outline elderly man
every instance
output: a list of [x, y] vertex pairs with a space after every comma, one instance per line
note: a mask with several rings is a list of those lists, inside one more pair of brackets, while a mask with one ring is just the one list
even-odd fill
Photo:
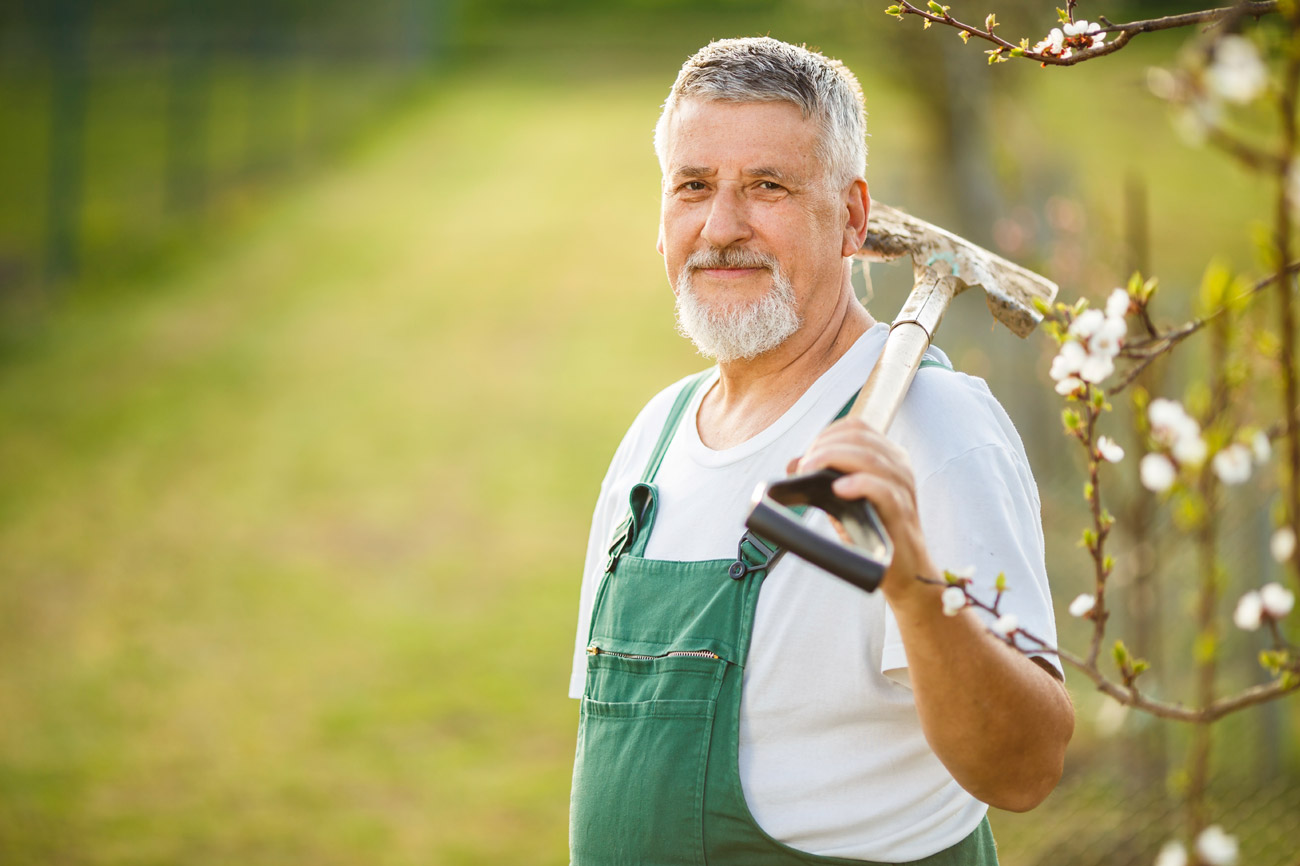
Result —
[[[664, 177], [658, 243], [676, 299], [679, 328], [718, 366], [670, 386], [643, 408], [613, 458], [596, 507], [582, 591], [572, 693], [582, 701], [571, 807], [571, 854], [574, 864], [996, 863], [986, 805], [1019, 811], [1035, 807], [1057, 784], [1074, 715], [1054, 660], [1026, 657], [991, 635], [972, 608], [946, 617], [938, 587], [920, 580], [972, 565], [986, 586], [1002, 571], [1013, 588], [1003, 602], [1027, 630], [1054, 641], [1037, 494], [1018, 436], [982, 381], [952, 371], [940, 352], [920, 371], [888, 437], [842, 416], [880, 351], [887, 330], [854, 297], [848, 268], [868, 229], [864, 117], [860, 87], [844, 65], [802, 48], [763, 38], [715, 41], [686, 62], [669, 94], [654, 138]], [[772, 562], [742, 526], [754, 486], [786, 471], [841, 470], [837, 495], [873, 501], [896, 549], [879, 593], [865, 593], [789, 555]]]

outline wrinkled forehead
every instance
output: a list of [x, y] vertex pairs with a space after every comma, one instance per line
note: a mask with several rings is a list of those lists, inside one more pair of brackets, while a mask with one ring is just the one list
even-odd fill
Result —
[[795, 104], [784, 101], [737, 101], [692, 99], [681, 101], [667, 118], [667, 125], [662, 129], [661, 168], [666, 176], [687, 171], [738, 169], [749, 170], [761, 166], [788, 173], [815, 174], [824, 170], [820, 156], [818, 125]]

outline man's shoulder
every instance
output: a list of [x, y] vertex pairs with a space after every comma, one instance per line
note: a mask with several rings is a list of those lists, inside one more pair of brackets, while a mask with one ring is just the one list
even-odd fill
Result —
[[1000, 446], [1018, 460], [1023, 460], [1023, 446], [1011, 420], [984, 380], [953, 369], [944, 356], [933, 363], [926, 363], [918, 372], [892, 432], [909, 451], [920, 474], [939, 468], [942, 464], [971, 450], [989, 446]]
[[611, 462], [611, 473], [631, 463], [643, 462], [652, 451], [679, 398], [684, 397], [688, 389], [697, 384], [704, 384], [717, 368], [711, 368], [681, 378], [657, 393], [643, 406], [629, 426]]

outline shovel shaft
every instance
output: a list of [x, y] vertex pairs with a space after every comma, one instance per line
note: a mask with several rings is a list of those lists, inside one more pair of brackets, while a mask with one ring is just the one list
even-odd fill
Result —
[[939, 275], [929, 267], [917, 266], [915, 286], [903, 309], [893, 323], [880, 357], [855, 403], [852, 413], [880, 433], [887, 432], [907, 392], [946, 309], [960, 286], [956, 280]]

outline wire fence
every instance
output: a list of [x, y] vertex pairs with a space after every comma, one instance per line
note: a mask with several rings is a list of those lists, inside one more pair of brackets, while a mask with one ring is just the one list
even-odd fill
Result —
[[181, 0], [49, 0], [26, 0], [0, 9], [0, 125], [6, 132], [0, 147], [0, 184], [7, 189], [0, 208], [0, 293], [23, 286], [61, 284], [157, 256], [160, 245], [195, 228], [197, 218], [243, 191], [297, 174], [340, 146], [390, 108], [409, 85], [424, 78], [446, 42], [449, 22], [445, 0], [373, 0], [367, 3], [232, 0], [222, 4]]
[[[1151, 866], [1163, 844], [1171, 840], [1186, 841], [1184, 816], [1179, 798], [1164, 784], [1135, 784], [1134, 778], [1113, 768], [1079, 774], [1066, 782], [1037, 810], [1021, 815], [994, 811], [991, 819], [998, 842], [1001, 866]], [[1220, 779], [1212, 786], [1216, 820], [1239, 841], [1242, 866], [1297, 866], [1300, 862], [1300, 779], [1293, 777], [1260, 782], [1244, 778]]]

